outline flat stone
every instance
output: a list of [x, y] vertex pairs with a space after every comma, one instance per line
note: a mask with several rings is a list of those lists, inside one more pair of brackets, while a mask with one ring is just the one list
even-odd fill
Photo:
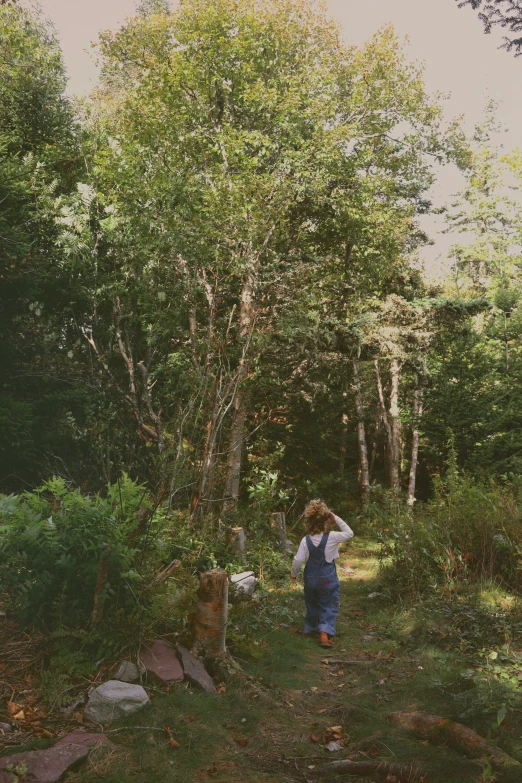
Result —
[[183, 681], [184, 675], [174, 647], [168, 642], [162, 639], [158, 639], [144, 649], [140, 654], [140, 659], [148, 673], [165, 683]]
[[201, 662], [187, 649], [181, 645], [177, 645], [177, 650], [180, 656], [185, 676], [189, 681], [199, 686], [208, 693], [218, 693], [213, 681]]
[[84, 711], [85, 717], [90, 721], [103, 724], [125, 717], [132, 714], [150, 703], [150, 699], [142, 686], [122, 682], [118, 680], [110, 680], [99, 686], [90, 693], [88, 703]]
[[129, 683], [139, 682], [140, 677], [140, 672], [137, 665], [128, 659], [127, 659], [122, 661], [114, 675], [114, 679]]
[[0, 722], [0, 736], [13, 732], [13, 727], [10, 725], [12, 724]]
[[372, 600], [381, 596], [381, 593], [379, 592], [373, 592], [369, 594], [368, 594], [367, 598]]
[[26, 764], [28, 772], [24, 780], [33, 783], [57, 783], [67, 771], [76, 765], [88, 755], [91, 748], [97, 744], [111, 744], [103, 734], [91, 734], [78, 730], [61, 739], [51, 748], [44, 750], [31, 751], [0, 758], [0, 783], [13, 783], [13, 775], [5, 770], [6, 765], [12, 765], [16, 768], [18, 764]]

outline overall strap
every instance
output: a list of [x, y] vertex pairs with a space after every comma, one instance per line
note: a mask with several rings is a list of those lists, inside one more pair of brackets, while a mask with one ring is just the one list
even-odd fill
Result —
[[322, 537], [321, 541], [317, 547], [317, 550], [321, 551], [323, 555], [324, 554], [329, 535], [329, 533], [324, 533]]
[[309, 553], [313, 553], [316, 549], [316, 548], [311, 539], [309, 535], [306, 536], [306, 541], [309, 552]]

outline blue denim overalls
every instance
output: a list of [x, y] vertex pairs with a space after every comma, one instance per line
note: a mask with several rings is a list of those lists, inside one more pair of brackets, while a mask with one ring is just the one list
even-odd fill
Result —
[[313, 543], [310, 536], [305, 537], [309, 552], [309, 558], [306, 564], [304, 574], [304, 594], [307, 610], [304, 630], [306, 634], [325, 632], [330, 635], [335, 635], [336, 631], [335, 625], [339, 609], [339, 603], [340, 585], [336, 570], [335, 561], [328, 563], [325, 559], [325, 549], [329, 534], [325, 533], [317, 547]]

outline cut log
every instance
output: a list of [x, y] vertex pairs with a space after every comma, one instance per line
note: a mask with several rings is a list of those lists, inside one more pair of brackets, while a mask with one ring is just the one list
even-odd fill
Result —
[[417, 769], [399, 764], [390, 762], [338, 760], [319, 766], [315, 771], [318, 778], [328, 777], [332, 775], [362, 777], [370, 777], [379, 780], [389, 781], [393, 780], [400, 781], [400, 783], [418, 783], [421, 779], [421, 775]]
[[243, 563], [246, 564], [246, 539], [244, 529], [241, 527], [236, 527], [228, 530], [226, 536], [227, 544], [231, 550], [231, 551], [240, 555]]
[[217, 568], [201, 574], [198, 592], [198, 602], [194, 620], [194, 629], [193, 650], [196, 655], [201, 654], [208, 657], [222, 657], [226, 655], [226, 629], [228, 617], [228, 573], [223, 569]]
[[435, 715], [423, 712], [400, 712], [389, 715], [389, 721], [411, 732], [417, 737], [440, 744], [445, 744], [466, 757], [472, 759], [481, 759], [489, 761], [492, 767], [497, 770], [521, 766], [520, 763], [486, 740], [467, 726]]

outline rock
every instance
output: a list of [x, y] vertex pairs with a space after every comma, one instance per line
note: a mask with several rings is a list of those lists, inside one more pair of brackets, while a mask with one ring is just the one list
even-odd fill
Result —
[[[140, 679], [140, 671], [137, 665], [129, 660], [127, 659], [122, 661], [114, 675], [114, 679], [125, 682], [130, 683], [138, 682]], [[144, 673], [146, 667], [142, 667]]]
[[332, 752], [336, 752], [342, 750], [342, 745], [335, 741], [330, 741], [325, 747], [328, 751]]
[[170, 643], [162, 639], [158, 639], [144, 649], [140, 654], [140, 658], [141, 662], [145, 667], [148, 673], [165, 683], [183, 681], [184, 677], [182, 669], [174, 648]]
[[125, 683], [118, 680], [110, 680], [95, 688], [89, 696], [88, 703], [84, 711], [85, 717], [90, 721], [104, 724], [125, 717], [137, 711], [151, 702], [143, 686]]
[[362, 640], [365, 642], [370, 642], [374, 639], [374, 635], [373, 634], [363, 635]]
[[24, 780], [29, 780], [33, 783], [56, 783], [69, 769], [77, 764], [86, 757], [93, 746], [99, 744], [111, 744], [103, 734], [96, 734], [84, 732], [77, 730], [58, 741], [53, 747], [45, 750], [30, 751], [0, 758], [0, 783], [13, 783], [13, 775], [9, 772], [3, 771], [8, 764], [16, 768], [18, 764], [24, 763], [28, 769], [28, 773]]
[[12, 724], [0, 722], [0, 736], [13, 732], [13, 727], [10, 725]]
[[372, 600], [381, 596], [382, 594], [379, 592], [373, 592], [367, 595], [368, 599], [372, 599]]
[[253, 595], [258, 580], [254, 575], [254, 571], [248, 571], [233, 575], [230, 578], [231, 583], [235, 586], [236, 589], [248, 595]]
[[189, 681], [199, 686], [208, 693], [218, 693], [213, 681], [201, 662], [187, 649], [181, 645], [177, 645], [177, 649], [180, 656], [185, 676]]

